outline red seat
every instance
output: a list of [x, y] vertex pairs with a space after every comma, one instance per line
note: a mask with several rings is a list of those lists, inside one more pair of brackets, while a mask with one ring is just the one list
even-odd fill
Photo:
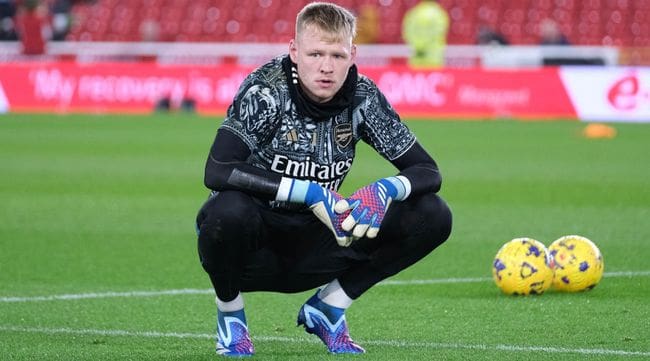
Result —
[[[140, 23], [145, 20], [159, 22], [161, 40], [182, 41], [189, 39], [193, 41], [285, 41], [293, 36], [295, 14], [311, 0], [97, 0], [93, 3], [76, 2], [72, 10], [75, 20], [68, 36], [68, 40], [116, 40], [133, 41], [138, 39]], [[488, 25], [500, 31], [514, 44], [535, 44], [538, 40], [538, 25], [544, 18], [552, 18], [559, 24], [564, 34], [575, 44], [595, 45], [605, 43], [629, 46], [648, 43], [650, 36], [648, 29], [650, 21], [650, 0], [628, 0], [624, 1], [604, 0], [438, 0], [449, 13], [451, 22], [448, 38], [449, 44], [474, 44], [479, 26]], [[381, 28], [379, 43], [402, 43], [401, 24], [404, 12], [416, 5], [420, 0], [387, 1], [365, 0], [341, 0], [336, 3], [357, 11], [364, 4], [377, 5], [380, 14]]]

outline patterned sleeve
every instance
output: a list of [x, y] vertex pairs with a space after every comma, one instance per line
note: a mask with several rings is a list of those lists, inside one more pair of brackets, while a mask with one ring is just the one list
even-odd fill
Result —
[[364, 86], [366, 86], [367, 98], [360, 108], [364, 119], [360, 128], [360, 135], [364, 142], [373, 147], [377, 152], [390, 161], [394, 160], [402, 155], [412, 147], [416, 140], [415, 136], [401, 120], [386, 98], [372, 81], [364, 77]]
[[241, 138], [252, 151], [258, 148], [258, 145], [270, 141], [274, 130], [279, 120], [279, 102], [277, 93], [275, 89], [267, 84], [257, 81], [251, 75], [244, 82], [238, 91], [233, 102], [228, 109], [226, 117], [221, 127], [229, 130]]

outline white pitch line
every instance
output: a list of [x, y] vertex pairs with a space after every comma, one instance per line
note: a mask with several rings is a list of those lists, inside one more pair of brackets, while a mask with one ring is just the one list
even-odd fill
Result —
[[210, 289], [203, 289], [183, 288], [185, 289], [154, 291], [139, 291], [117, 292], [95, 292], [44, 296], [22, 297], [0, 297], [0, 302], [10, 303], [11, 302], [28, 302], [51, 301], [60, 301], [79, 300], [95, 298], [129, 297], [150, 297], [165, 296], [188, 295], [195, 295], [214, 294], [214, 290]]
[[[214, 294], [214, 290], [210, 289], [173, 289], [171, 290], [149, 291], [103, 292], [97, 292], [73, 294], [67, 294], [40, 296], [8, 296], [0, 297], [0, 303], [13, 303], [36, 302], [48, 301], [111, 298], [123, 297], [127, 298], [146, 297], [168, 296], [181, 295], [193, 295]], [[492, 277], [476, 277], [472, 278], [450, 278], [414, 280], [387, 280], [379, 283], [378, 286], [404, 286], [415, 285], [446, 284], [477, 283], [491, 281]], [[605, 272], [604, 278], [623, 277], [641, 277], [650, 276], [650, 271], [623, 271], [619, 272]]]
[[74, 294], [67, 294], [43, 296], [23, 297], [0, 297], [0, 302], [10, 303], [13, 302], [30, 302], [45, 301], [68, 300], [93, 299], [100, 298], [127, 297], [127, 298], [136, 297], [150, 297], [174, 295], [182, 295], [205, 294], [214, 293], [214, 290], [208, 289], [171, 289], [173, 290], [150, 291], [139, 291], [117, 292], [86, 293]]
[[394, 285], [414, 285], [437, 284], [447, 284], [470, 283], [475, 283], [484, 282], [492, 280], [492, 278], [486, 277], [479, 277], [475, 278], [452, 278], [440, 279], [408, 280], [390, 280], [382, 281], [379, 285], [393, 286]]
[[[650, 351], [633, 351], [598, 348], [568, 348], [544, 346], [524, 346], [499, 344], [495, 345], [451, 343], [417, 342], [390, 340], [357, 340], [362, 344], [392, 347], [438, 349], [459, 349], [516, 352], [528, 353], [533, 352], [589, 355], [608, 356], [649, 357]], [[166, 338], [191, 339], [214, 339], [215, 334], [147, 331], [108, 330], [90, 329], [52, 328], [27, 327], [0, 325], [0, 331], [9, 332], [37, 333], [53, 335], [60, 334], [125, 337]], [[314, 338], [303, 338], [268, 336], [255, 336], [251, 338], [256, 342], [314, 343], [320, 343]]]

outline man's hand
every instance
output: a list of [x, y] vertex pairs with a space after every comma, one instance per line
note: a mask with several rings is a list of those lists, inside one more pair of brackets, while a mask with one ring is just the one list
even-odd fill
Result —
[[387, 210], [393, 200], [403, 200], [410, 194], [410, 183], [407, 178], [400, 176], [381, 179], [367, 186], [361, 188], [355, 192], [348, 198], [339, 200], [335, 205], [336, 212], [343, 215], [350, 210], [350, 214], [344, 220], [341, 225], [343, 231], [351, 232], [354, 240], [365, 236], [369, 238], [374, 238], [376, 237]]
[[332, 231], [338, 244], [345, 247], [349, 246], [353, 240], [350, 233], [343, 230], [341, 224], [347, 213], [341, 212], [341, 214], [335, 212], [334, 207], [336, 202], [343, 199], [337, 192], [327, 189], [315, 183], [306, 181], [287, 178], [283, 178], [275, 200], [303, 203], [309, 207], [316, 217]]
[[343, 220], [347, 214], [340, 214], [334, 211], [334, 207], [337, 202], [343, 199], [337, 192], [329, 190], [314, 183], [310, 183], [305, 202], [316, 216], [322, 222], [333, 232], [339, 245], [346, 247], [350, 245], [353, 240], [349, 232], [344, 231], [341, 225]]

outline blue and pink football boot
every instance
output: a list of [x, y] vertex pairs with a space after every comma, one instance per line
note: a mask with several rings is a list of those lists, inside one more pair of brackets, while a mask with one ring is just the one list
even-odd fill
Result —
[[345, 316], [343, 309], [327, 305], [318, 298], [318, 292], [301, 307], [298, 315], [297, 326], [303, 325], [306, 331], [319, 337], [327, 347], [330, 353], [339, 354], [354, 354], [365, 353], [364, 349], [358, 345], [350, 338]]
[[254, 348], [248, 330], [244, 310], [230, 312], [217, 311], [217, 333], [216, 354], [221, 355], [235, 357], [245, 357], [254, 355]]

